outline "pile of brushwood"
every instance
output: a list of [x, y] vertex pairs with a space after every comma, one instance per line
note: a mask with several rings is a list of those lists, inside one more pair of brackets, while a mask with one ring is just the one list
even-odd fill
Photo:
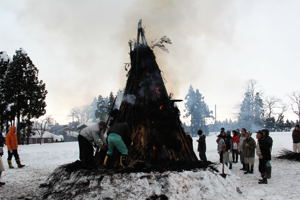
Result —
[[[151, 182], [151, 179], [161, 186], [163, 192], [164, 185], [168, 183], [168, 178], [166, 174], [173, 173], [180, 173], [186, 171], [191, 171], [208, 170], [216, 172], [216, 170], [212, 162], [199, 162], [189, 166], [183, 163], [178, 163], [168, 167], [168, 168], [156, 166], [146, 166], [141, 163], [138, 163], [134, 166], [123, 169], [108, 169], [99, 167], [92, 170], [82, 169], [80, 161], [75, 161], [75, 162], [58, 167], [48, 178], [44, 183], [40, 185], [41, 191], [41, 197], [44, 199], [82, 199], [86, 198], [101, 199], [130, 198], [130, 195], [134, 195], [134, 191], [128, 191], [125, 187], [131, 187], [127, 185], [131, 185], [133, 181], [135, 183], [139, 180], [145, 178]], [[164, 194], [151, 194], [146, 199], [156, 200], [169, 198]], [[143, 188], [143, 185], [139, 186]]]
[[296, 153], [287, 149], [283, 149], [279, 154], [277, 157], [277, 158], [281, 159], [285, 159], [295, 161], [299, 161], [300, 163], [300, 153]]

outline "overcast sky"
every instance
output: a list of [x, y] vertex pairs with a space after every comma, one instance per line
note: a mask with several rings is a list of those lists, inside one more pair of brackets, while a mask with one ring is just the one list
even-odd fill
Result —
[[[162, 70], [168, 91], [174, 93], [176, 98], [184, 98], [190, 84], [199, 89], [211, 109], [217, 104], [218, 119], [235, 118], [238, 111], [238, 106], [241, 102], [247, 81], [252, 78], [257, 81], [259, 90], [263, 91], [265, 96], [275, 96], [281, 98], [288, 104], [288, 95], [295, 91], [299, 91], [300, 57], [300, 1], [296, 0], [188, 0], [184, 1], [160, 0], [143, 1], [135, 0], [122, 0], [118, 1], [108, 0], [0, 0], [0, 51], [6, 51], [11, 57], [18, 48], [23, 47], [40, 71], [40, 77], [46, 84], [48, 90], [47, 103], [47, 115], [53, 116], [56, 121], [63, 123], [69, 121], [68, 115], [73, 107], [87, 105], [99, 94], [108, 95], [110, 91], [116, 91], [125, 87], [126, 75], [124, 68], [124, 63], [129, 62], [128, 51], [129, 53], [128, 40], [136, 38], [136, 28], [138, 19], [142, 18], [148, 41], [154, 40], [164, 35], [170, 37], [173, 43], [168, 47], [169, 54], [157, 49], [155, 51], [158, 63]], [[288, 114], [289, 119], [295, 119], [296, 115]]]

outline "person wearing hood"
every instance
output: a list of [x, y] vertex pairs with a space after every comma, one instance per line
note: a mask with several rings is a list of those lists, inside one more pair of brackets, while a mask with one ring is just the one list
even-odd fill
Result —
[[10, 128], [9, 126], [9, 131], [6, 135], [6, 137], [5, 139], [8, 152], [8, 157], [7, 159], [9, 168], [14, 168], [14, 166], [12, 164], [12, 158], [14, 155], [17, 164], [19, 169], [25, 166], [26, 165], [21, 164], [21, 163], [18, 152], [18, 141], [16, 132], [16, 128], [15, 126], [11, 126]]
[[106, 140], [105, 140], [103, 131], [104, 131], [106, 125], [105, 122], [101, 121], [99, 123], [91, 125], [86, 127], [81, 130], [78, 136], [79, 152], [79, 157], [81, 161], [84, 168], [91, 169], [95, 167], [94, 154], [94, 149], [93, 145], [100, 149], [106, 144]]

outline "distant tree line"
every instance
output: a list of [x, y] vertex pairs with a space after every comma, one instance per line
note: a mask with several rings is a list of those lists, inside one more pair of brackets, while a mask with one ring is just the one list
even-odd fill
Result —
[[17, 132], [19, 143], [24, 143], [25, 139], [29, 138], [32, 132], [32, 119], [38, 118], [46, 113], [46, 104], [45, 100], [47, 93], [46, 86], [44, 82], [38, 78], [38, 70], [28, 55], [23, 49], [15, 50], [12, 60], [4, 51], [0, 52], [0, 125], [1, 133], [6, 128], [13, 125], [17, 125]]
[[[273, 97], [263, 97], [262, 92], [257, 90], [257, 84], [255, 80], [249, 80], [246, 85], [246, 88], [243, 97], [239, 106], [239, 110], [236, 120], [227, 119], [223, 121], [218, 121], [214, 118], [213, 111], [210, 110], [206, 102], [203, 94], [192, 86], [190, 86], [185, 98], [184, 104], [185, 108], [183, 117], [189, 120], [188, 124], [183, 124], [184, 129], [192, 135], [195, 136], [200, 128], [206, 135], [210, 132], [218, 132], [222, 126], [223, 127], [228, 130], [244, 128], [251, 131], [256, 131], [263, 128], [267, 128], [273, 131], [281, 131], [290, 130], [300, 120], [292, 121], [284, 118], [289, 106], [283, 103], [280, 99]], [[69, 116], [72, 118], [72, 123], [81, 124], [89, 121], [94, 122], [101, 120], [106, 120], [114, 100], [116, 96], [118, 96], [116, 105], [115, 106], [117, 109], [120, 104], [123, 96], [123, 91], [118, 91], [115, 96], [112, 91], [108, 96], [100, 95], [94, 99], [90, 105], [81, 107], [73, 108]], [[295, 92], [290, 97], [291, 101], [290, 106], [295, 114], [300, 118], [300, 94]]]
[[102, 120], [102, 121], [106, 121], [108, 117], [110, 110], [112, 109], [113, 103], [115, 100], [115, 98], [117, 98], [115, 103], [114, 108], [118, 108], [122, 99], [123, 91], [118, 91], [115, 95], [112, 91], [108, 96], [100, 95], [99, 95], [93, 99], [92, 103], [88, 105], [71, 109], [69, 116], [71, 119], [73, 125], [85, 124], [89, 122], [96, 122]]
[[[263, 128], [266, 128], [272, 131], [285, 131], [289, 130], [299, 122], [300, 114], [300, 93], [295, 92], [290, 96], [290, 105], [284, 104], [279, 98], [273, 97], [263, 97], [262, 92], [257, 90], [257, 84], [255, 80], [249, 80], [246, 85], [246, 88], [239, 109], [237, 120], [228, 119], [223, 121], [216, 121], [213, 116], [213, 111], [211, 111], [205, 101], [203, 96], [198, 89], [194, 89], [191, 85], [185, 98], [185, 113], [184, 117], [189, 118], [190, 122], [188, 125], [184, 124], [185, 130], [190, 131], [193, 136], [197, 135], [197, 130], [201, 129], [207, 134], [210, 132], [218, 132], [223, 127], [229, 130], [244, 128], [251, 131], [256, 131]], [[297, 115], [298, 120], [292, 121], [284, 118], [289, 107], [292, 109], [293, 113]], [[208, 119], [214, 119], [214, 123], [207, 124]]]
[[281, 101], [279, 98], [273, 97], [268, 97], [263, 98], [262, 92], [258, 91], [255, 80], [249, 80], [245, 91], [243, 99], [240, 105], [237, 121], [226, 120], [224, 121], [215, 121], [215, 123], [210, 125], [209, 127], [211, 131], [219, 131], [221, 127], [231, 130], [239, 128], [245, 128], [251, 131], [256, 131], [263, 128], [266, 128], [272, 131], [288, 131], [298, 123], [299, 123], [300, 114], [300, 94], [295, 92], [290, 96], [290, 106], [293, 112], [293, 113], [297, 115], [298, 120], [294, 121], [289, 120], [285, 118], [285, 114], [289, 106]]

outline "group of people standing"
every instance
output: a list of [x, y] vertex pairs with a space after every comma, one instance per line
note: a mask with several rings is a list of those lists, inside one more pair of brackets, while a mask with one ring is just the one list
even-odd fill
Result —
[[263, 129], [256, 132], [257, 143], [252, 136], [252, 133], [243, 128], [240, 130], [227, 131], [227, 133], [224, 128], [221, 128], [220, 134], [217, 137], [216, 141], [218, 145], [217, 147], [220, 158], [220, 163], [227, 165], [232, 170], [232, 163], [238, 163], [239, 158], [242, 165], [241, 170], [244, 170], [244, 174], [254, 174], [255, 153], [259, 159], [259, 165], [258, 169], [261, 174], [262, 179], [259, 180], [259, 184], [268, 184], [267, 178], [271, 178], [271, 154], [273, 142], [272, 138], [269, 135], [269, 129]]
[[1, 177], [3, 170], [4, 172], [4, 167], [2, 159], [2, 157], [4, 154], [4, 144], [6, 144], [8, 155], [7, 162], [8, 160], [8, 165], [10, 169], [14, 168], [13, 164], [12, 163], [12, 159], [13, 155], [17, 164], [18, 168], [22, 168], [26, 165], [21, 164], [21, 163], [18, 152], [18, 141], [16, 131], [16, 127], [14, 126], [10, 126], [9, 129], [8, 134], [7, 132], [5, 139], [1, 133], [0, 134], [0, 187], [4, 185], [5, 185], [5, 183], [1, 181]]

